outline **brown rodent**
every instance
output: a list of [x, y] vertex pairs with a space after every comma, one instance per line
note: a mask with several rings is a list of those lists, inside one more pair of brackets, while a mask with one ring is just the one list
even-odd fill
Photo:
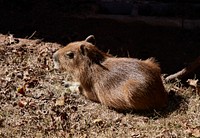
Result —
[[74, 42], [70, 43], [65, 47], [58, 50], [53, 56], [55, 68], [60, 69], [66, 71], [71, 74], [73, 78], [81, 84], [82, 92], [85, 97], [93, 101], [101, 103], [109, 107], [114, 108], [118, 110], [139, 110], [156, 109], [161, 108], [166, 106], [167, 102], [167, 92], [165, 91], [161, 77], [160, 69], [159, 65], [155, 62], [153, 58], [145, 60], [140, 60], [133, 58], [122, 58], [114, 57], [109, 54], [105, 53], [101, 51], [95, 47], [95, 38], [91, 35], [83, 41]]

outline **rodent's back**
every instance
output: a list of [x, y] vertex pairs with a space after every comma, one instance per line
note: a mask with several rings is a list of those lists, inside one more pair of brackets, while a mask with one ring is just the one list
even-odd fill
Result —
[[95, 75], [97, 82], [94, 87], [98, 97], [99, 97], [100, 102], [106, 105], [117, 106], [113, 108], [122, 109], [147, 109], [161, 107], [166, 105], [167, 97], [162, 81], [160, 77], [160, 69], [157, 63], [150, 59], [143, 61], [137, 59], [127, 58], [109, 58], [101, 64], [106, 67], [108, 70], [103, 70], [96, 75]]

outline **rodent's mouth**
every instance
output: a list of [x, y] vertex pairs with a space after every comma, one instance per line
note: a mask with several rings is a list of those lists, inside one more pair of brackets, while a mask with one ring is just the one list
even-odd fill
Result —
[[62, 71], [62, 70], [54, 68], [55, 69], [53, 69], [55, 73], [61, 73]]

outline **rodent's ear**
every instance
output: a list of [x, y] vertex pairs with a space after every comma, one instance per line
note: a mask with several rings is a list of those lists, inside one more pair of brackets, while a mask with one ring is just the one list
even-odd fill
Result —
[[81, 53], [82, 55], [86, 55], [87, 49], [86, 47], [85, 49], [85, 45], [81, 45], [80, 48]]
[[100, 62], [102, 62], [105, 58], [103, 54], [98, 49], [94, 48], [91, 47], [91, 48], [86, 47], [88, 46], [82, 45], [80, 47], [81, 54], [84, 55], [84, 56], [89, 58], [93, 63], [100, 64]]
[[92, 35], [88, 36], [85, 40], [85, 41], [90, 43], [94, 45], [96, 45], [96, 41], [94, 35]]

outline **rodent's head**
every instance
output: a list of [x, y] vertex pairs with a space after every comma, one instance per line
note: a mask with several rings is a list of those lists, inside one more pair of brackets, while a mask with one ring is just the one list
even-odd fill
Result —
[[102, 52], [95, 47], [95, 39], [93, 35], [89, 35], [85, 40], [81, 41], [74, 42], [70, 43], [65, 47], [58, 50], [53, 56], [54, 67], [55, 69], [59, 69], [72, 73], [77, 73], [75, 71], [85, 70], [85, 68], [90, 66], [93, 64], [100, 64], [105, 60], [107, 56], [111, 56], [110, 55]]

